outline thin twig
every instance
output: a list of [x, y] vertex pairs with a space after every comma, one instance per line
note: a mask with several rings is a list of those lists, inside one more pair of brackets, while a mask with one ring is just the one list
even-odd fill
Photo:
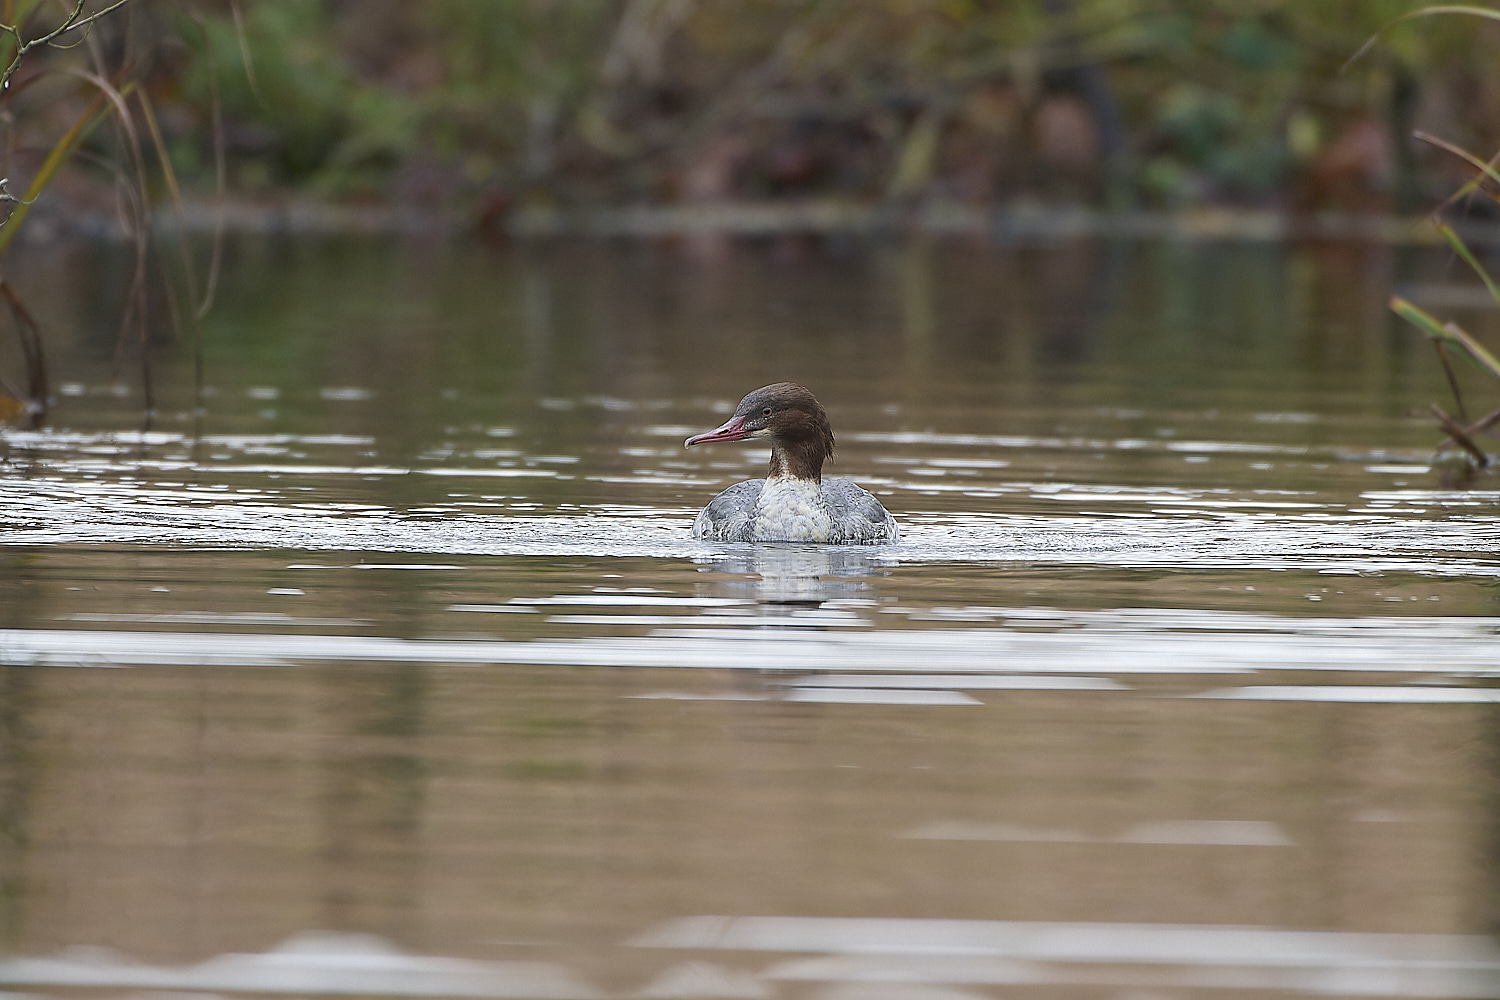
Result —
[[73, 9], [56, 28], [30, 41], [22, 42], [18, 25], [0, 23], [0, 35], [8, 35], [14, 38], [17, 48], [10, 61], [0, 73], [0, 89], [7, 87], [10, 79], [17, 69], [23, 57], [32, 49], [47, 45], [64, 34], [86, 26], [126, 4], [131, 0], [119, 0], [88, 16], [80, 16], [88, 0], [78, 0]]
[[25, 405], [29, 426], [35, 428], [40, 426], [47, 412], [48, 382], [43, 344], [36, 322], [12, 286], [0, 277], [0, 298], [4, 299], [12, 314], [26, 369], [27, 383]]
[[[120, 343], [122, 347], [129, 332], [132, 313], [136, 318], [142, 366], [142, 379], [148, 425], [154, 408], [154, 395], [150, 366], [147, 297], [147, 265], [150, 238], [149, 195], [147, 188], [145, 162], [140, 135], [127, 102], [127, 94], [100, 75], [81, 71], [73, 71], [74, 75], [94, 85], [116, 109], [112, 119], [121, 136], [121, 143], [127, 151], [133, 174], [132, 183], [122, 185], [134, 210], [132, 227], [135, 246], [135, 268], [129, 292], [130, 302], [122, 316]], [[139, 90], [132, 85], [127, 88], [131, 94]]]
[[1487, 432], [1498, 423], [1500, 423], [1500, 409], [1496, 409], [1478, 421], [1469, 425], [1466, 429], [1467, 434], [1472, 435], [1483, 432]]
[[1500, 11], [1467, 5], [1432, 5], [1408, 13], [1389, 21], [1365, 42], [1341, 67], [1340, 74], [1346, 70], [1374, 46], [1385, 31], [1397, 25], [1415, 18], [1444, 14], [1464, 14], [1500, 20]]
[[[103, 53], [91, 40], [90, 50], [97, 71], [93, 74], [74, 70], [73, 74], [95, 85], [106, 99], [113, 104], [116, 112], [111, 119], [119, 145], [127, 151], [133, 178], [124, 171], [117, 172], [119, 187], [130, 210], [129, 228], [135, 245], [135, 268], [122, 317], [117, 344], [117, 360], [122, 357], [134, 316], [140, 359], [143, 394], [143, 429], [150, 429], [155, 415], [154, 382], [149, 349], [149, 258], [151, 233], [150, 202], [142, 141], [128, 104], [129, 97], [134, 95], [143, 107], [143, 113], [149, 116], [149, 104], [144, 103], [144, 95], [134, 79], [121, 88], [108, 80]], [[133, 62], [120, 70], [117, 79], [129, 78], [133, 70]]]
[[239, 4], [234, 0], [230, 0], [229, 6], [234, 24], [246, 77], [250, 90], [256, 101], [263, 110], [271, 111], [260, 91], [247, 38], [247, 33], [243, 16]]
[[151, 102], [144, 89], [137, 89], [134, 95], [156, 152], [159, 167], [173, 211], [181, 247], [184, 272], [189, 300], [195, 303], [198, 299], [196, 269], [191, 254], [185, 216], [185, 208], [181, 192], [171, 160]]
[[1459, 384], [1442, 341], [1433, 340], [1432, 342], [1438, 355], [1454, 397], [1459, 419], [1467, 423], [1468, 419]]
[[[215, 217], [209, 266], [202, 298], [196, 305], [196, 315], [199, 320], [205, 318], [214, 301], [222, 260], [225, 224], [225, 208], [227, 185], [227, 148], [218, 79], [218, 71], [209, 37], [201, 19], [196, 19], [202, 34], [209, 72], [210, 101], [215, 167]], [[202, 358], [200, 329], [197, 351], [197, 364], [201, 377]], [[231, 3], [232, 8], [238, 20], [238, 5]]]
[[[1412, 137], [1442, 150], [1466, 162], [1478, 172], [1477, 176], [1444, 201], [1440, 209], [1457, 200], [1473, 189], [1483, 190], [1482, 183], [1486, 178], [1500, 187], [1500, 173], [1496, 169], [1497, 159], [1486, 163], [1464, 149], [1421, 130], [1417, 130], [1412, 133]], [[1493, 197], [1493, 193], [1485, 192]]]
[[28, 199], [14, 195], [8, 189], [9, 178], [0, 178], [0, 202], [5, 202], [23, 205], [30, 205], [34, 203], [35, 199]]
[[[1500, 422], [1500, 409], [1496, 409], [1475, 422], [1463, 428], [1466, 435], [1471, 438], [1480, 433], [1489, 433], [1494, 426]], [[1457, 442], [1446, 440], [1439, 445], [1437, 450], [1439, 454]]]
[[1431, 411], [1444, 431], [1457, 444], [1472, 456], [1480, 467], [1486, 467], [1489, 463], [1488, 457], [1469, 437], [1466, 428], [1460, 425], [1436, 404], [1432, 404]]

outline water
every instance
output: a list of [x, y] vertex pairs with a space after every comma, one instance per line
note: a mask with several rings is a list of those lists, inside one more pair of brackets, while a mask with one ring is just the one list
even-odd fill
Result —
[[[1002, 248], [953, 243], [449, 245], [250, 241], [233, 245], [219, 301], [205, 326], [206, 415], [195, 418], [189, 343], [163, 339], [151, 352], [161, 416], [144, 432], [131, 351], [119, 362], [111, 298], [130, 272], [115, 252], [85, 247], [28, 256], [15, 276], [51, 337], [60, 404], [45, 431], [4, 431], [0, 500], [0, 941], [0, 989], [48, 992], [813, 998], [1260, 995], [1500, 996], [1497, 914], [1500, 490], [1446, 488], [1430, 468], [1436, 436], [1422, 410], [1448, 393], [1430, 350], [1382, 308], [1398, 287], [1491, 337], [1497, 320], [1445, 257], [1370, 245], [1067, 244]], [[684, 436], [717, 425], [743, 392], [781, 378], [808, 383], [829, 407], [840, 444], [833, 470], [873, 489], [903, 525], [900, 545], [870, 548], [695, 543], [690, 518], [715, 491], [765, 464], [755, 446], [681, 447]]]

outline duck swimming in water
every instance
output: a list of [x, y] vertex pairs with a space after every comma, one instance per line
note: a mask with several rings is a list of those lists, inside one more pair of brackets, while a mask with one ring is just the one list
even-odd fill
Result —
[[701, 540], [741, 542], [793, 541], [838, 544], [867, 544], [899, 541], [899, 530], [891, 515], [872, 494], [848, 479], [822, 478], [822, 464], [833, 453], [834, 439], [827, 415], [812, 393], [802, 386], [784, 382], [766, 386], [745, 395], [729, 420], [714, 430], [687, 438], [684, 446], [758, 438], [771, 438], [772, 448], [767, 478], [741, 482], [720, 493], [699, 513], [694, 522], [694, 537]]

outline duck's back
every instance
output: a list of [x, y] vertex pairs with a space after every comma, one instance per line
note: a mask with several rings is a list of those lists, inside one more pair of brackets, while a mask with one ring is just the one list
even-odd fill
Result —
[[894, 519], [875, 496], [849, 479], [830, 478], [823, 480], [822, 495], [833, 510], [835, 523], [842, 537], [830, 540], [849, 543], [899, 542], [899, 530]]
[[699, 513], [695, 519], [693, 530], [695, 539], [715, 541], [750, 541], [759, 497], [765, 482], [763, 478], [738, 483], [726, 489], [711, 500]]
[[865, 544], [899, 541], [899, 531], [893, 518], [873, 495], [848, 479], [827, 478], [818, 483], [799, 480], [775, 480], [755, 479], [733, 485], [714, 498], [698, 515], [694, 523], [694, 538], [716, 541], [800, 541], [836, 544]]

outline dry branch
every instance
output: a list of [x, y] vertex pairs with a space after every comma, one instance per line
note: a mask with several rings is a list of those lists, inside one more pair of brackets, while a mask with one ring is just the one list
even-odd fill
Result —
[[92, 14], [83, 17], [82, 11], [88, 0], [78, 0], [73, 9], [56, 28], [29, 41], [22, 41], [19, 24], [14, 25], [0, 23], [0, 36], [8, 35], [14, 39], [16, 50], [7, 64], [0, 72], [0, 90], [5, 88], [26, 54], [36, 48], [49, 45], [64, 34], [86, 26], [126, 4], [131, 0], [119, 0]]
[[1476, 445], [1469, 436], [1468, 429], [1458, 423], [1436, 404], [1431, 404], [1431, 411], [1439, 424], [1452, 441], [1469, 453], [1480, 467], [1488, 467], [1489, 459], [1485, 452]]

